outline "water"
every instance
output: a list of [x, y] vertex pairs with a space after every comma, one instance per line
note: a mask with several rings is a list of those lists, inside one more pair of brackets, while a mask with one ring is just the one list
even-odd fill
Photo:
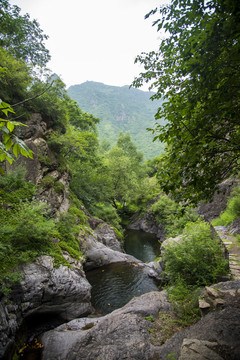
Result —
[[[123, 306], [135, 296], [138, 296], [151, 291], [157, 291], [158, 287], [154, 279], [149, 277], [141, 266], [134, 264], [123, 262], [108, 265], [89, 271], [86, 274], [88, 280], [92, 286], [92, 303], [97, 311], [103, 314], [108, 313]], [[160, 245], [155, 237], [140, 231], [132, 231], [127, 231], [126, 237], [125, 248], [126, 252], [145, 262], [153, 261], [159, 253], [159, 249]]]
[[160, 244], [157, 239], [155, 235], [149, 234], [142, 231], [131, 230], [127, 230], [126, 232], [125, 239], [124, 248], [126, 252], [127, 253], [144, 262], [149, 262], [154, 261], [157, 256], [159, 256], [160, 252]]

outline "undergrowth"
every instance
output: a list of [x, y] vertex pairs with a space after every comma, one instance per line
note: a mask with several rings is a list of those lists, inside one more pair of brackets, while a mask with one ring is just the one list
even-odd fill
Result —
[[240, 187], [237, 187], [233, 189], [233, 190], [227, 204], [226, 210], [222, 212], [218, 218], [216, 218], [212, 221], [212, 225], [215, 226], [226, 226], [233, 222], [237, 219], [240, 218]]
[[1, 220], [0, 235], [0, 281], [2, 284], [2, 292], [7, 293], [12, 283], [18, 280], [17, 271], [19, 265], [34, 261], [39, 255], [49, 255], [54, 257], [54, 262], [57, 267], [60, 265], [71, 266], [63, 256], [63, 251], [67, 251], [74, 259], [79, 260], [83, 256], [79, 248], [79, 241], [78, 237], [80, 230], [84, 231], [87, 223], [87, 217], [82, 210], [74, 206], [74, 201], [71, 202], [71, 206], [68, 212], [61, 214], [57, 221], [53, 216], [50, 207], [44, 202], [35, 201], [36, 193], [36, 186], [30, 182], [24, 181], [24, 171], [20, 169], [16, 171], [0, 177], [0, 216]]

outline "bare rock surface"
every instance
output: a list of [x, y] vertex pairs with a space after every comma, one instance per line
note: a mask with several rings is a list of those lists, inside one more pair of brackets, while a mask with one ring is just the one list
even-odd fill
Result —
[[53, 258], [49, 256], [40, 256], [36, 262], [22, 265], [18, 271], [23, 275], [21, 282], [14, 286], [12, 293], [7, 297], [2, 297], [0, 304], [0, 358], [3, 358], [3, 354], [6, 353], [8, 348], [13, 347], [15, 334], [24, 320], [36, 314], [41, 315], [52, 314], [66, 321], [89, 314], [92, 310], [90, 299], [90, 293], [91, 287], [86, 278], [81, 265], [78, 264], [78, 268], [72, 269], [65, 266], [61, 266], [55, 269]]
[[155, 236], [162, 241], [165, 239], [164, 229], [162, 225], [157, 222], [155, 218], [150, 209], [148, 209], [143, 215], [140, 213], [135, 214], [131, 220], [131, 222], [128, 226], [127, 225], [128, 229], [137, 230], [141, 230], [147, 233], [153, 234], [157, 235]]
[[132, 300], [122, 308], [100, 318], [94, 319], [87, 319], [87, 325], [84, 319], [78, 320], [77, 325], [75, 322], [71, 322], [54, 330], [48, 332], [43, 335], [41, 340], [44, 346], [43, 356], [43, 360], [52, 359], [56, 359], [61, 360], [66, 359], [70, 360], [83, 359], [102, 359], [106, 360], [121, 359], [150, 359], [154, 352], [154, 348], [150, 342], [150, 333], [147, 329], [152, 326], [150, 321], [145, 318], [151, 315], [155, 318], [160, 310], [166, 310], [170, 308], [165, 292], [150, 292]]

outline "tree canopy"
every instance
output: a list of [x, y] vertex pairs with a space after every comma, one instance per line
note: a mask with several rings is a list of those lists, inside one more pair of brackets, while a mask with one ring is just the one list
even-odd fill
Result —
[[145, 69], [134, 81], [133, 85], [139, 87], [145, 82], [150, 83], [150, 87], [157, 90], [156, 94], [151, 98], [156, 99], [163, 97], [165, 101], [156, 114], [156, 121], [164, 117], [168, 122], [164, 125], [156, 125], [154, 138], [166, 143], [165, 153], [161, 157], [158, 175], [162, 188], [168, 193], [172, 193], [177, 199], [195, 203], [199, 201], [211, 198], [219, 183], [226, 178], [238, 172], [240, 155], [240, 123], [239, 119], [240, 101], [240, 4], [238, 0], [172, 0], [170, 4], [151, 11], [146, 17], [155, 16], [159, 11], [160, 17], [154, 20], [153, 25], [157, 27], [157, 31], [165, 31], [165, 35], [160, 44], [159, 51], [142, 54], [136, 58], [136, 62], [143, 64]]
[[0, 46], [11, 52], [16, 58], [24, 60], [34, 66], [45, 66], [50, 59], [49, 51], [45, 47], [44, 41], [49, 37], [44, 34], [36, 20], [30, 20], [29, 14], [20, 15], [21, 9], [15, 5], [11, 6], [7, 0], [0, 0]]

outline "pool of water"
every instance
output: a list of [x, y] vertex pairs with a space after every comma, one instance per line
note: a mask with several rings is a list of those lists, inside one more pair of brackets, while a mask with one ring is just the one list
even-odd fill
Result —
[[[123, 306], [135, 296], [138, 296], [151, 291], [157, 291], [158, 287], [154, 279], [150, 278], [145, 271], [144, 268], [135, 264], [123, 262], [124, 263], [116, 263], [105, 266], [86, 272], [87, 279], [92, 286], [92, 304], [98, 312], [105, 314]], [[125, 237], [125, 252], [144, 262], [149, 262], [154, 260], [159, 255], [160, 249], [160, 245], [156, 237], [145, 233], [141, 231], [127, 230]]]
[[92, 304], [97, 311], [103, 314], [105, 314], [123, 306], [135, 296], [138, 296], [151, 291], [157, 291], [158, 287], [154, 280], [147, 275], [143, 268], [131, 263], [121, 262], [123, 263], [116, 263], [104, 266], [87, 272], [86, 275], [89, 282], [92, 286], [91, 296], [92, 294]]
[[154, 260], [160, 253], [160, 244], [158, 240], [155, 235], [149, 234], [142, 231], [130, 230], [126, 230], [124, 246], [125, 252], [144, 262], [149, 262], [154, 261]]

